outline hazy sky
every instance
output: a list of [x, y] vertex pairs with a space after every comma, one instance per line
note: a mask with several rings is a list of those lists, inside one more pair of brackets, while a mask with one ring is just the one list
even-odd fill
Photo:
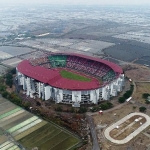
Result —
[[43, 3], [58, 4], [86, 4], [84, 5], [92, 4], [107, 5], [130, 5], [128, 4], [133, 5], [142, 5], [140, 4], [145, 5], [150, 4], [150, 0], [0, 0], [0, 4], [3, 3], [16, 3], [14, 4], [19, 3]]

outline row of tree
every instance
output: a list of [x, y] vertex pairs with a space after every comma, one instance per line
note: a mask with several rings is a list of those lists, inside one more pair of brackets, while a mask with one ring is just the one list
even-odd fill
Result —
[[124, 103], [126, 100], [127, 99], [130, 97], [131, 97], [132, 94], [134, 89], [134, 85], [132, 83], [130, 86], [130, 90], [126, 91], [123, 96], [118, 99], [119, 104], [120, 103]]

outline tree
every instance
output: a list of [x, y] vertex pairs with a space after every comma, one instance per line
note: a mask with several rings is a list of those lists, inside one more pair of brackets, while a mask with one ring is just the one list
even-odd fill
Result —
[[41, 103], [37, 101], [36, 104], [37, 106], [41, 106]]
[[146, 107], [143, 107], [143, 106], [139, 108], [140, 113], [141, 112], [145, 112], [146, 111]]
[[1, 84], [4, 83], [4, 77], [2, 76], [0, 76], [0, 82]]
[[28, 108], [32, 105], [28, 102], [24, 102], [26, 103], [23, 103], [23, 105], [25, 109], [30, 109]]
[[13, 78], [12, 74], [8, 73], [6, 75], [6, 79], [12, 79]]
[[113, 106], [113, 104], [109, 102], [107, 102], [107, 106], [108, 104], [109, 108], [112, 108]]
[[6, 90], [6, 87], [4, 85], [0, 84], [0, 92], [2, 92]]
[[104, 104], [100, 104], [100, 108], [103, 110], [105, 110], [109, 109], [109, 105], [106, 103], [102, 103]]
[[131, 96], [132, 92], [133, 91], [130, 90], [126, 91], [126, 93], [122, 96], [126, 99], [129, 98]]
[[149, 100], [145, 100], [146, 105], [147, 104], [150, 104], [150, 101]]
[[5, 90], [2, 94], [3, 97], [6, 98], [8, 97], [9, 93], [6, 91]]
[[10, 71], [12, 74], [16, 74], [16, 68], [14, 68]]
[[143, 93], [142, 97], [145, 99], [149, 97], [147, 96], [150, 96], [150, 94], [148, 93]]
[[132, 83], [130, 86], [130, 89], [133, 93], [134, 86]]
[[6, 85], [7, 85], [11, 88], [12, 88], [13, 82], [13, 80], [11, 79], [6, 79]]
[[124, 98], [126, 97], [120, 97], [118, 100], [119, 103], [124, 103], [126, 99]]

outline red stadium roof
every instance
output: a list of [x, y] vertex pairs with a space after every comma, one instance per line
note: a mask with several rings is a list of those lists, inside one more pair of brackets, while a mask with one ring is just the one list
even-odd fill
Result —
[[[99, 88], [101, 86], [99, 82], [96, 78], [92, 78], [90, 77], [92, 80], [89, 82], [88, 82], [73, 80], [61, 77], [60, 73], [59, 73], [61, 69], [60, 68], [54, 69], [49, 69], [39, 66], [32, 66], [29, 61], [30, 60], [23, 60], [17, 67], [18, 71], [25, 75], [35, 79], [41, 82], [46, 83], [54, 87], [56, 87], [61, 89], [74, 90], [90, 90]], [[107, 65], [112, 68], [115, 72], [122, 73], [122, 69], [118, 66], [116, 64], [109, 62], [105, 60], [102, 60], [98, 58], [95, 58], [88, 56], [78, 54], [66, 53], [60, 53], [63, 55], [67, 55], [76, 56], [93, 60], [103, 63]], [[84, 75], [86, 76], [85, 73]], [[56, 54], [58, 54], [57, 52]], [[67, 68], [66, 70], [68, 70]]]

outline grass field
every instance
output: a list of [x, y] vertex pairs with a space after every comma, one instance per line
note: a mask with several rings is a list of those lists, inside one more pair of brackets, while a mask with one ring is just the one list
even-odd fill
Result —
[[65, 70], [61, 70], [60, 73], [63, 78], [67, 78], [72, 80], [76, 80], [80, 81], [89, 82], [91, 81], [91, 79], [81, 75], [71, 72]]
[[[12, 150], [16, 148], [19, 150], [21, 149], [15, 144], [9, 141], [9, 135], [17, 142], [21, 144], [25, 147], [30, 150], [35, 147], [37, 147], [41, 150], [68, 150], [73, 147], [80, 142], [80, 139], [79, 139], [66, 130], [58, 126], [43, 120], [40, 118], [26, 111], [21, 108], [2, 98], [0, 98], [0, 127], [0, 149], [5, 150], [5, 149]], [[8, 133], [8, 135], [3, 133]]]

